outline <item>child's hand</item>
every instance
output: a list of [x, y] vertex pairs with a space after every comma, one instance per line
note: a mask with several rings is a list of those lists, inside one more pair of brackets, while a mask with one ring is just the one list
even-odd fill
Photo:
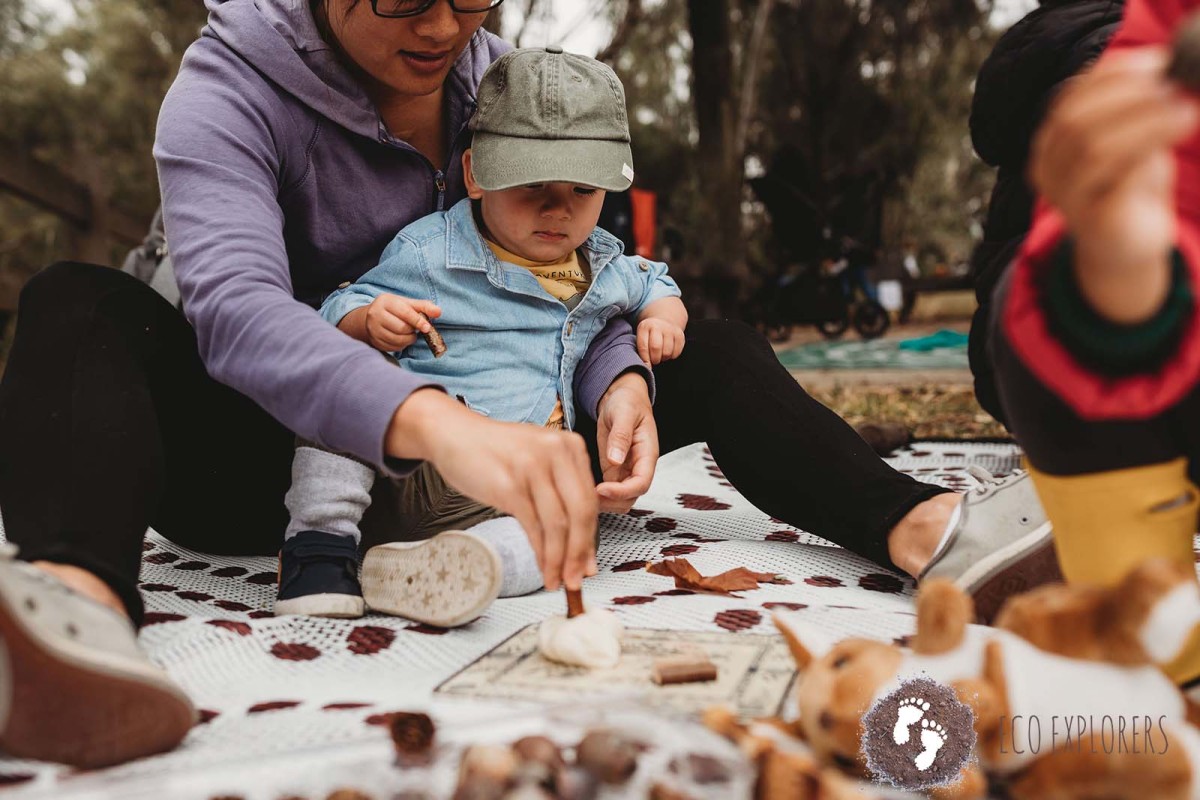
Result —
[[430, 301], [407, 298], [395, 295], [384, 294], [377, 297], [366, 307], [365, 326], [368, 344], [384, 352], [399, 352], [414, 344], [419, 334], [430, 332], [431, 326], [428, 318], [440, 317], [440, 308]]
[[1169, 254], [1175, 243], [1175, 166], [1171, 148], [1194, 132], [1200, 116], [1196, 102], [1164, 78], [1167, 53], [1159, 48], [1145, 48], [1104, 59], [1095, 69], [1072, 80], [1053, 105], [1033, 144], [1030, 177], [1037, 191], [1061, 212], [1076, 241], [1076, 269], [1082, 291], [1093, 308], [1114, 322], [1135, 323], [1154, 314], [1169, 288]]
[[652, 318], [643, 319], [637, 326], [637, 347], [639, 355], [644, 362], [652, 366], [678, 357], [683, 351], [685, 344], [685, 334], [683, 328], [676, 324], [659, 318]]

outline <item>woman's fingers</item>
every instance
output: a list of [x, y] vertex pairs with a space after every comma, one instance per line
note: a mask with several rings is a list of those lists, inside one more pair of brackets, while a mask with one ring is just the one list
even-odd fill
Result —
[[577, 434], [570, 434], [567, 440], [565, 457], [555, 461], [554, 474], [555, 484], [568, 515], [568, 529], [562, 573], [563, 581], [567, 588], [578, 590], [594, 559], [595, 542], [599, 509], [592, 478], [590, 462], [585, 443]]
[[545, 465], [529, 481], [533, 502], [543, 534], [544, 561], [543, 576], [546, 589], [553, 591], [560, 587], [563, 576], [563, 564], [566, 552], [569, 532], [569, 515], [555, 482], [553, 465]]

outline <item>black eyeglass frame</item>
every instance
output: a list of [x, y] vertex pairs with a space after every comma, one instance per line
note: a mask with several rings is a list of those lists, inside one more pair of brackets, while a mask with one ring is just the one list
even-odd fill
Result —
[[[379, 0], [370, 0], [373, 12], [378, 16], [383, 18], [394, 19], [414, 17], [425, 13], [435, 5], [440, 0], [427, 0], [417, 10], [401, 13], [381, 13], [378, 8]], [[461, 9], [457, 7], [456, 0], [447, 0], [454, 12], [462, 14], [479, 13], [485, 13], [499, 7], [505, 0], [493, 0], [493, 4], [484, 9]]]

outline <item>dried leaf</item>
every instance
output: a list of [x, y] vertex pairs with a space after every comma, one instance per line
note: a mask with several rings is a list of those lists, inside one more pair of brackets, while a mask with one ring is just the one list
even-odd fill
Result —
[[649, 573], [674, 578], [676, 588], [732, 596], [736, 592], [756, 589], [760, 583], [770, 583], [780, 585], [792, 584], [784, 576], [772, 573], [760, 573], [741, 567], [713, 576], [703, 576], [685, 558], [676, 558], [648, 564], [646, 568]]

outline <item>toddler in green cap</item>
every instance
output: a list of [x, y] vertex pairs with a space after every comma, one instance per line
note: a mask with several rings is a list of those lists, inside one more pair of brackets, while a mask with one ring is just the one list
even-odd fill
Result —
[[[320, 313], [346, 333], [394, 357], [400, 365], [442, 387], [477, 412], [499, 420], [573, 429], [576, 411], [572, 380], [581, 358], [612, 317], [627, 316], [636, 324], [638, 351], [648, 366], [677, 357], [684, 348], [687, 314], [665, 264], [624, 255], [622, 243], [597, 225], [606, 191], [628, 190], [634, 177], [623, 88], [612, 70], [596, 60], [550, 48], [515, 50], [499, 58], [482, 78], [471, 128], [474, 138], [462, 161], [468, 198], [405, 227], [385, 250], [379, 265], [326, 299]], [[543, 586], [536, 549], [516, 520], [457, 493], [426, 463], [380, 492], [373, 467], [303, 442], [297, 449], [287, 504], [291, 517], [282, 551], [276, 614], [356, 617], [369, 608], [448, 628], [474, 619], [498, 596], [522, 595]], [[364, 557], [361, 588], [356, 572], [361, 520], [372, 500], [372, 490], [392, 504], [401, 529], [382, 531], [389, 543], [372, 548]], [[437, 353], [418, 335], [431, 333], [433, 318], [446, 350]]]

